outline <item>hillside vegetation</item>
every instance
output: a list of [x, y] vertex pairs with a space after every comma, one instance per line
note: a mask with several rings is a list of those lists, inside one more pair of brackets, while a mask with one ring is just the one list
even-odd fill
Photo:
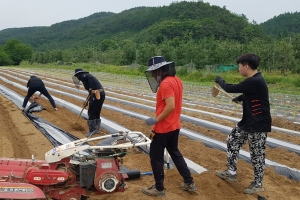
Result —
[[296, 12], [294, 13], [287, 13], [281, 14], [278, 16], [276, 16], [261, 24], [260, 24], [265, 33], [272, 35], [272, 36], [280, 38], [285, 37], [291, 37], [295, 34], [296, 34], [300, 33], [300, 12]]
[[[181, 66], [193, 66], [193, 69], [199, 70], [214, 68], [219, 65], [232, 65], [241, 54], [251, 52], [258, 54], [261, 58], [260, 68], [268, 72], [280, 71], [282, 75], [289, 73], [300, 74], [300, 33], [297, 24], [300, 20], [299, 13], [287, 13], [273, 18], [262, 24], [250, 23], [244, 15], [238, 15], [231, 12], [224, 7], [212, 6], [208, 3], [183, 1], [172, 3], [168, 6], [156, 7], [136, 7], [119, 13], [101, 12], [81, 19], [67, 21], [55, 24], [49, 27], [34, 27], [7, 29], [0, 32], [0, 54], [0, 65], [19, 64], [19, 60], [15, 61], [6, 50], [9, 43], [18, 40], [32, 47], [31, 59], [25, 58], [31, 63], [39, 63], [43, 64], [52, 63], [68, 64], [77, 63], [84, 63], [118, 65], [122, 66], [134, 64], [147, 65], [148, 59], [155, 55], [162, 55], [167, 60], [172, 60]], [[286, 33], [277, 38], [279, 27], [293, 27], [289, 29], [285, 28]], [[188, 69], [181, 73], [189, 73]], [[276, 24], [280, 21], [280, 25]]]
[[261, 28], [257, 25], [249, 24], [244, 16], [238, 16], [231, 13], [227, 9], [201, 2], [182, 2], [178, 3], [173, 3], [168, 6], [158, 7], [139, 7], [123, 11], [119, 14], [102, 12], [94, 14], [88, 17], [77, 20], [71, 20], [55, 24], [49, 27], [34, 27], [7, 29], [0, 32], [0, 43], [4, 44], [7, 39], [16, 38], [23, 42], [32, 45], [34, 49], [41, 50], [62, 49], [74, 47], [91, 46], [97, 46], [97, 43], [105, 39], [112, 39], [118, 41], [129, 39], [135, 42], [140, 42], [159, 43], [166, 39], [188, 37], [192, 39], [200, 39], [205, 37], [226, 38], [241, 41], [245, 39], [245, 31], [252, 30], [252, 36], [262, 36]]

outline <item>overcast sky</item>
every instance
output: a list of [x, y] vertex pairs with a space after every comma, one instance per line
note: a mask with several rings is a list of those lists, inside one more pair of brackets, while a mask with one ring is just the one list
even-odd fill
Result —
[[[95, 13], [103, 11], [108, 11], [116, 13], [122, 12], [124, 10], [141, 6], [154, 7], [168, 5], [173, 2], [178, 2], [173, 0], [0, 0], [0, 30], [8, 28], [30, 27], [35, 26], [49, 26], [53, 24], [68, 20], [83, 18]], [[255, 21], [258, 23], [262, 23], [275, 16], [277, 16], [286, 12], [293, 12], [300, 11], [300, 0], [202, 0], [205, 2], [222, 7], [224, 6], [233, 13], [246, 15], [250, 22]]]

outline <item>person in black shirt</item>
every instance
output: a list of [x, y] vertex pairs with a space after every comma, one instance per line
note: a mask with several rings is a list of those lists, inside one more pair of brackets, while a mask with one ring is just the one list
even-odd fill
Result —
[[265, 166], [265, 157], [267, 133], [271, 131], [271, 123], [272, 121], [270, 112], [269, 93], [267, 84], [260, 71], [258, 72], [257, 67], [259, 66], [260, 60], [259, 56], [248, 52], [237, 59], [237, 63], [239, 66], [239, 73], [246, 79], [237, 84], [229, 84], [219, 76], [215, 77], [215, 82], [219, 84], [227, 93], [243, 93], [231, 100], [237, 103], [242, 102], [243, 108], [243, 115], [241, 120], [232, 130], [227, 139], [227, 165], [228, 169], [224, 171], [217, 171], [216, 175], [224, 179], [231, 181], [236, 181], [237, 177], [236, 173], [237, 167], [237, 163], [239, 151], [248, 139], [251, 161], [254, 171], [254, 180], [247, 189], [244, 190], [244, 193], [249, 194], [264, 191], [262, 184]]
[[45, 87], [45, 86], [42, 80], [39, 78], [33, 75], [32, 75], [28, 81], [27, 84], [28, 91], [26, 97], [25, 97], [23, 102], [22, 109], [20, 110], [24, 111], [25, 108], [28, 102], [28, 101], [32, 96], [35, 92], [39, 91], [41, 93], [37, 96], [39, 97], [42, 95], [46, 96], [50, 102], [55, 111], [57, 111], [58, 110], [56, 106], [55, 102], [52, 97], [49, 93]]
[[94, 134], [96, 134], [100, 132], [100, 126], [101, 122], [100, 115], [105, 98], [105, 92], [99, 80], [88, 72], [84, 71], [80, 68], [76, 69], [75, 68], [75, 73], [74, 75], [77, 79], [83, 83], [84, 87], [89, 93], [90, 97], [88, 107], [88, 119], [87, 123], [89, 128], [89, 132], [85, 135], [88, 137]]

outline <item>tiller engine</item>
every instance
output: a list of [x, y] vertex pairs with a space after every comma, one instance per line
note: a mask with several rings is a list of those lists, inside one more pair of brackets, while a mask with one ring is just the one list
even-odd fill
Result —
[[[45, 161], [32, 159], [0, 158], [0, 199], [42, 199], [73, 200], [86, 199], [90, 196], [94, 196], [116, 192], [123, 192], [126, 185], [124, 181], [128, 176], [125, 172], [120, 172], [122, 157], [126, 155], [127, 150], [140, 146], [146, 146], [150, 144], [151, 140], [141, 132], [120, 132], [114, 134], [90, 138], [81, 139], [53, 148], [45, 154]], [[95, 146], [88, 145], [88, 142], [98, 142], [102, 141]]]

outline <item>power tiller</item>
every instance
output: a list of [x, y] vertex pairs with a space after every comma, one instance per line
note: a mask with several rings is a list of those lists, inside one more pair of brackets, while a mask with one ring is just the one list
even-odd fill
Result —
[[[49, 151], [45, 154], [45, 160], [35, 160], [32, 155], [32, 159], [6, 158], [0, 158], [0, 199], [42, 199], [73, 200], [86, 199], [90, 196], [94, 196], [98, 195], [107, 194], [114, 192], [123, 192], [126, 187], [124, 180], [128, 177], [126, 172], [120, 172], [122, 159], [126, 154], [128, 149], [132, 149], [139, 146], [146, 146], [150, 144], [151, 140], [141, 132], [123, 132], [91, 138], [80, 139], [54, 148]], [[96, 146], [89, 145], [88, 142], [96, 142], [100, 140], [104, 141]]]

